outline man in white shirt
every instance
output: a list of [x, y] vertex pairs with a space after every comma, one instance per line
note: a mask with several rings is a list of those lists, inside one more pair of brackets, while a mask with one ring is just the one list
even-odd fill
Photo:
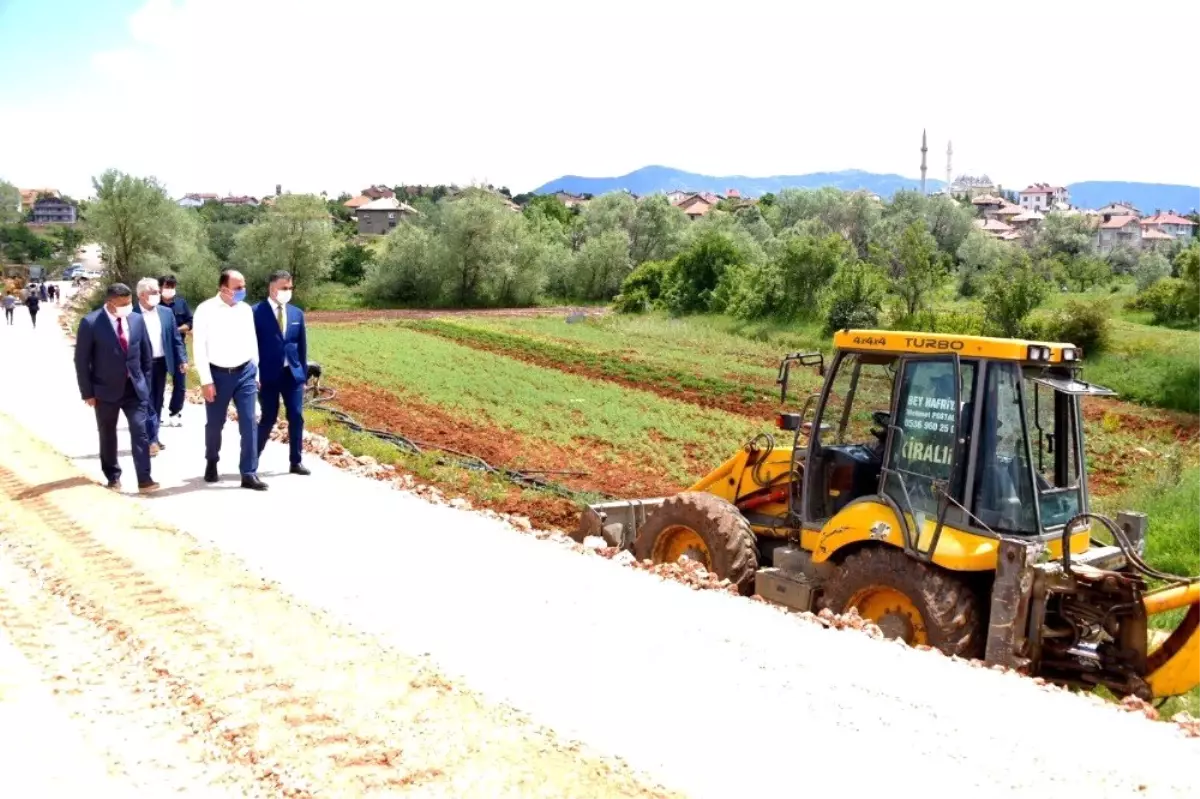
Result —
[[144, 278], [138, 282], [136, 289], [138, 301], [133, 310], [143, 318], [152, 350], [152, 366], [149, 378], [150, 396], [146, 406], [146, 429], [149, 440], [149, 452], [152, 457], [165, 447], [159, 439], [167, 376], [173, 374], [186, 374], [187, 358], [182, 338], [175, 324], [173, 311], [160, 305], [160, 290], [158, 281], [154, 278]]
[[206, 482], [213, 483], [219, 480], [217, 467], [228, 406], [233, 401], [237, 413], [240, 436], [241, 487], [261, 491], [268, 487], [257, 476], [258, 455], [256, 411], [256, 398], [259, 385], [257, 340], [252, 310], [245, 302], [245, 278], [239, 271], [228, 269], [221, 273], [217, 295], [199, 304], [193, 316], [193, 355], [206, 405]]

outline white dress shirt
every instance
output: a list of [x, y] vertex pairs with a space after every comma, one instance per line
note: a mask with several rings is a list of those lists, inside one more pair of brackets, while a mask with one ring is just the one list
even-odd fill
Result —
[[213, 383], [211, 366], [234, 367], [250, 361], [255, 365], [256, 380], [258, 376], [258, 354], [257, 339], [252, 310], [246, 303], [240, 302], [230, 306], [218, 295], [199, 304], [193, 315], [193, 358], [203, 386]]
[[161, 320], [156, 308], [152, 308], [148, 310], [143, 307], [142, 312], [143, 319], [151, 345], [152, 353], [152, 357], [156, 359], [165, 357], [162, 340], [162, 329]]
[[[274, 299], [268, 298], [268, 303], [271, 309], [273, 318], [278, 327], [279, 314], [282, 309], [282, 312], [284, 326], [281, 330], [281, 334], [286, 338], [286, 330], [288, 323], [288, 316], [286, 306], [279, 303]], [[283, 366], [287, 367], [287, 357], [285, 353], [283, 360]]]

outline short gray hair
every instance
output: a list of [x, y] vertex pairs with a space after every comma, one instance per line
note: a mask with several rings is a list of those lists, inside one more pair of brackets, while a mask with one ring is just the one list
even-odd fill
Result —
[[147, 277], [142, 279], [137, 283], [136, 292], [139, 296], [144, 293], [148, 293], [159, 289], [159, 284], [157, 278]]

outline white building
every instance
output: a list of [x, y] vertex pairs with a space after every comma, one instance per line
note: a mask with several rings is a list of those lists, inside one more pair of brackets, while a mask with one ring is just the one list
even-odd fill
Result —
[[1041, 183], [1031, 185], [1019, 193], [1019, 204], [1024, 210], [1045, 212], [1052, 209], [1058, 204], [1069, 205], [1069, 191], [1064, 187]]

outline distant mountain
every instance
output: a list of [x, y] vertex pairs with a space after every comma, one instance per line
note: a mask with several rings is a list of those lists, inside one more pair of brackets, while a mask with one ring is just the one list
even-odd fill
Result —
[[[733, 176], [709, 176], [656, 165], [644, 167], [620, 177], [588, 177], [568, 175], [557, 178], [536, 189], [534, 193], [545, 194], [563, 191], [575, 194], [598, 195], [615, 191], [627, 190], [638, 196], [674, 190], [704, 191], [722, 194], [733, 188], [744, 196], [756, 197], [769, 192], [776, 193], [785, 188], [817, 188], [829, 186], [849, 191], [866, 190], [888, 199], [898, 190], [919, 190], [920, 180], [893, 174], [880, 174], [857, 170], [763, 177]], [[1107, 181], [1088, 181], [1069, 185], [1072, 204], [1084, 208], [1099, 208], [1111, 202], [1126, 200], [1148, 215], [1159, 209], [1185, 213], [1200, 207], [1200, 187], [1182, 185]], [[930, 178], [927, 182], [927, 192], [940, 191], [946, 184], [942, 181]]]
[[[769, 192], [776, 193], [785, 188], [817, 188], [829, 186], [845, 190], [868, 190], [888, 199], [900, 189], [919, 189], [920, 180], [893, 174], [878, 174], [857, 170], [763, 177], [702, 175], [662, 166], [647, 166], [620, 177], [586, 177], [570, 175], [557, 178], [536, 189], [533, 193], [542, 194], [564, 191], [569, 193], [598, 195], [614, 191], [627, 190], [638, 196], [677, 189], [687, 191], [704, 191], [722, 194], [734, 188], [744, 196], [757, 197]], [[943, 181], [928, 179], [927, 191], [937, 191], [945, 185]]]
[[1200, 207], [1200, 187], [1170, 184], [1105, 181], [1089, 181], [1068, 185], [1071, 203], [1077, 207], [1096, 209], [1114, 202], [1128, 202], [1144, 214], [1153, 214], [1157, 210], [1173, 210], [1179, 213], [1189, 213]]

